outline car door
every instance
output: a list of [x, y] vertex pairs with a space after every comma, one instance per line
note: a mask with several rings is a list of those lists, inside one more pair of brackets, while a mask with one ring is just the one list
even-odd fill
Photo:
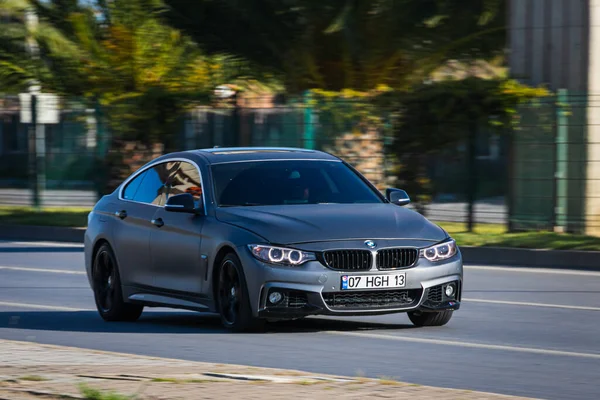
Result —
[[152, 263], [150, 255], [150, 236], [155, 226], [151, 222], [155, 213], [165, 203], [167, 190], [166, 184], [168, 175], [160, 175], [161, 169], [156, 167], [150, 167], [133, 178], [122, 190], [118, 208], [115, 212], [115, 217], [118, 221], [114, 230], [114, 239], [121, 277], [123, 284], [129, 286], [148, 287], [153, 286], [153, 280]]
[[[167, 291], [200, 294], [206, 277], [206, 257], [202, 257], [200, 250], [203, 226], [205, 218], [203, 214], [199, 215], [166, 211], [163, 207], [156, 210], [153, 218], [155, 224], [150, 237], [155, 286]], [[203, 203], [202, 186], [199, 169], [192, 162], [179, 161], [177, 167], [169, 177], [168, 188], [168, 196], [183, 193], [191, 193], [194, 197], [197, 207], [201, 206], [204, 213]]]

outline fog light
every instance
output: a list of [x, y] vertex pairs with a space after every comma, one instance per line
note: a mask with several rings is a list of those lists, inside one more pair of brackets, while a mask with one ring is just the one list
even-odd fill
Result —
[[455, 292], [455, 288], [453, 284], [448, 284], [445, 289], [445, 293], [447, 297], [451, 297], [453, 296]]
[[279, 303], [282, 299], [283, 297], [281, 293], [279, 292], [271, 292], [269, 296], [269, 302], [273, 304], [275, 304]]

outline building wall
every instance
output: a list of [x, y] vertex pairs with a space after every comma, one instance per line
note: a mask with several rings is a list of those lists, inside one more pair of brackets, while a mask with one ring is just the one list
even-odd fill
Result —
[[579, 93], [587, 91], [588, 51], [590, 43], [589, 28], [590, 3], [594, 3], [598, 0], [509, 0], [509, 62], [512, 76], [534, 85], [547, 84], [552, 90], [565, 89]]
[[[557, 219], [568, 222], [558, 227], [568, 231], [600, 234], [600, 224], [592, 223], [592, 215], [600, 215], [600, 196], [596, 200], [589, 190], [600, 191], [593, 183], [600, 177], [600, 162], [587, 163], [588, 160], [600, 161], [600, 148], [596, 149], [591, 143], [600, 141], [600, 131], [597, 141], [593, 136], [594, 128], [589, 125], [595, 118], [591, 93], [600, 93], [600, 78], [594, 71], [600, 71], [595, 65], [600, 62], [595, 59], [600, 56], [599, 29], [598, 23], [589, 23], [600, 0], [509, 0], [509, 64], [512, 76], [530, 85], [545, 85], [553, 91], [567, 89], [564, 98], [568, 104], [569, 117], [565, 120], [552, 118], [561, 124], [566, 123], [566, 127], [553, 122], [551, 126], [528, 127], [529, 131], [537, 129], [553, 136], [550, 141], [546, 141], [545, 150], [532, 148], [525, 152], [515, 151], [515, 165], [536, 158], [547, 160], [538, 164], [529, 175], [544, 177], [546, 185], [525, 185], [514, 189], [513, 205], [525, 204], [528, 197], [542, 189], [545, 198], [553, 204]], [[560, 131], [561, 137], [555, 143], [552, 157], [548, 157], [548, 147]], [[597, 232], [590, 228], [598, 224]]]

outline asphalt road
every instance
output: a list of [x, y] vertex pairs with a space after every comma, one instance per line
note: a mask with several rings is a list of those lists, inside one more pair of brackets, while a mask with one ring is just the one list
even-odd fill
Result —
[[552, 399], [597, 399], [600, 385], [600, 273], [559, 270], [546, 271], [509, 268], [466, 267], [464, 304], [446, 327], [414, 329], [405, 315], [344, 319], [314, 318], [288, 323], [271, 324], [266, 334], [230, 334], [221, 329], [217, 317], [195, 313], [154, 309], [147, 310], [137, 323], [105, 323], [96, 314], [90, 289], [83, 271], [83, 253], [80, 245], [0, 242], [0, 338], [202, 361], [297, 369], [315, 372], [376, 377], [390, 377], [413, 383]]

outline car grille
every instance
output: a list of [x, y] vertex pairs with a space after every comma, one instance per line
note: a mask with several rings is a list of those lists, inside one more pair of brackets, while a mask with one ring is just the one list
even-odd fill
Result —
[[443, 298], [442, 291], [442, 286], [444, 285], [437, 285], [439, 286], [435, 286], [428, 289], [428, 294], [427, 299], [432, 302], [437, 303], [438, 303], [442, 302]]
[[378, 309], [401, 307], [409, 307], [418, 304], [422, 291], [421, 289], [411, 289], [407, 290], [377, 291], [328, 292], [322, 293], [324, 300], [328, 307], [335, 310], [355, 310]]
[[380, 250], [377, 254], [377, 269], [392, 269], [412, 266], [416, 262], [418, 255], [418, 250], [413, 248], [398, 248], [394, 249], [386, 249]]
[[372, 253], [367, 250], [335, 250], [333, 251], [325, 251], [323, 254], [324, 264], [328, 267], [335, 270], [347, 270], [351, 271], [364, 270], [370, 270], [372, 265]]

